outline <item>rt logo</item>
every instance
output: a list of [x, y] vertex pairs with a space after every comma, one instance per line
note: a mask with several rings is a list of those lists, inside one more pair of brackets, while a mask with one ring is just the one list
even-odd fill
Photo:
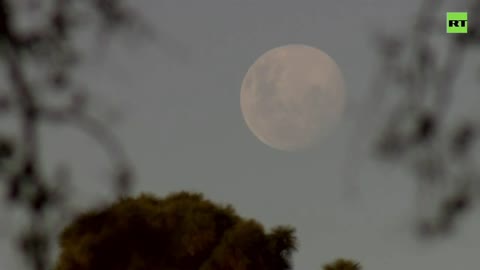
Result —
[[468, 19], [467, 12], [447, 12], [446, 15], [446, 33], [460, 33], [464, 34], [468, 33], [468, 25], [467, 21]]

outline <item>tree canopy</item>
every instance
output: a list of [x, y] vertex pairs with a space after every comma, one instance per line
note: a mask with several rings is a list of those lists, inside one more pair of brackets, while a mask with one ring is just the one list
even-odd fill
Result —
[[362, 269], [359, 263], [352, 260], [342, 259], [338, 259], [333, 262], [325, 265], [323, 266], [323, 270], [360, 270]]
[[197, 193], [179, 192], [170, 195], [162, 199], [152, 195], [144, 194], [134, 198], [124, 198], [106, 207], [91, 210], [80, 215], [64, 229], [60, 237], [61, 253], [55, 270], [81, 270], [114, 269], [118, 270], [163, 269], [202, 270], [225, 269], [239, 270], [254, 269], [291, 269], [291, 255], [296, 249], [296, 241], [293, 228], [286, 226], [277, 226], [267, 233], [257, 221], [240, 217], [231, 206], [216, 204]]

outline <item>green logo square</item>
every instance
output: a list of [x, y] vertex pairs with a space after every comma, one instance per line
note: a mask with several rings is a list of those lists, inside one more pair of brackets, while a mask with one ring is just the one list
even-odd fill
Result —
[[446, 15], [446, 33], [468, 33], [467, 14], [467, 12], [447, 12]]

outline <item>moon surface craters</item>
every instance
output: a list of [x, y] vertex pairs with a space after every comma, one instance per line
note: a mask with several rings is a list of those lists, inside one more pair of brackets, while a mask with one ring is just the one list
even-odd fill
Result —
[[326, 54], [315, 48], [303, 45], [288, 45], [270, 50], [261, 56], [249, 69], [242, 83], [241, 98], [241, 109], [247, 125], [257, 138], [264, 143], [274, 148], [282, 150], [297, 150], [310, 147], [318, 143], [338, 121], [343, 111], [344, 101], [344, 84], [341, 72], [334, 61]]

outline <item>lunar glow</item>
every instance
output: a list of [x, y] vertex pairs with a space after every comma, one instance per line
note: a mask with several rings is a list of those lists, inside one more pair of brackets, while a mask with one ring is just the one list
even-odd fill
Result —
[[275, 48], [260, 56], [248, 70], [242, 83], [240, 98], [241, 109], [247, 125], [254, 135], [262, 142], [272, 147], [280, 150], [293, 151], [309, 148], [315, 145], [339, 122], [344, 108], [345, 92], [344, 81], [340, 70], [335, 62], [325, 53], [318, 49], [308, 46], [295, 44]]

